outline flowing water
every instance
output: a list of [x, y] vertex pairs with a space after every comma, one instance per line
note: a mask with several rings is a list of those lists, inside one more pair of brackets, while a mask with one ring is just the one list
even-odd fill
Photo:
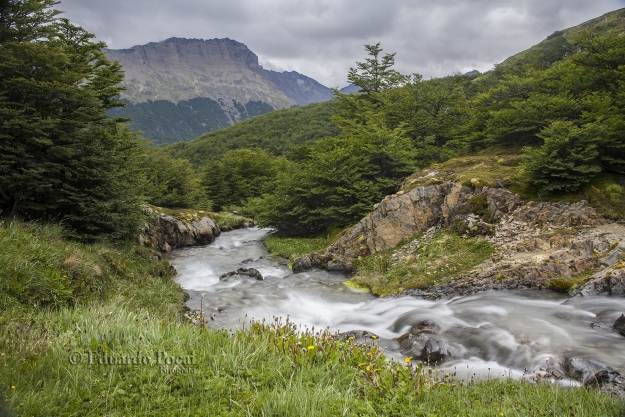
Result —
[[[206, 315], [215, 327], [238, 328], [251, 319], [272, 319], [277, 316], [289, 317], [291, 321], [308, 327], [325, 328], [336, 331], [366, 330], [380, 336], [381, 344], [392, 358], [408, 355], [407, 347], [394, 340], [429, 319], [434, 335], [429, 335], [429, 330], [415, 339], [416, 354], [430, 336], [445, 344], [453, 359], [447, 361], [440, 367], [442, 371], [454, 371], [461, 377], [506, 375], [517, 377], [561, 371], [564, 358], [576, 357], [600, 360], [621, 371], [625, 371], [625, 338], [611, 330], [613, 323], [625, 310], [625, 298], [589, 297], [569, 298], [545, 291], [494, 291], [448, 300], [433, 301], [409, 297], [393, 298], [379, 298], [349, 289], [343, 283], [348, 277], [342, 274], [318, 270], [292, 275], [284, 259], [270, 256], [262, 243], [269, 230], [251, 228], [224, 233], [208, 246], [180, 249], [173, 253], [171, 261], [179, 273], [178, 281], [190, 294], [189, 307], [199, 310], [201, 298]], [[245, 276], [234, 276], [222, 282], [218, 276], [242, 267], [258, 269], [265, 278], [262, 282]]]

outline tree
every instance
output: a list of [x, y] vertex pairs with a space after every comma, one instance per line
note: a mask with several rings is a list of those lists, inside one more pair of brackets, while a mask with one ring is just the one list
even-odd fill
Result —
[[153, 148], [145, 144], [145, 157], [142, 165], [145, 170], [144, 174], [146, 181], [144, 194], [148, 202], [157, 206], [173, 208], [189, 208], [210, 210], [212, 207], [200, 177], [196, 174], [188, 160], [179, 158], [172, 158], [160, 149]]
[[277, 177], [278, 172], [284, 169], [287, 162], [284, 158], [277, 157], [266, 151], [258, 149], [239, 149], [226, 152], [218, 162], [206, 165], [203, 175], [203, 183], [207, 188], [209, 197], [213, 202], [215, 210], [221, 210], [228, 206], [236, 206], [243, 205], [248, 198], [257, 197], [261, 195], [267, 185]]
[[120, 65], [108, 61], [103, 51], [105, 43], [92, 41], [94, 36], [65, 19], [58, 18], [59, 12], [51, 8], [58, 2], [50, 0], [5, 0], [0, 2], [0, 155], [0, 209], [4, 215], [18, 215], [28, 219], [42, 218], [61, 219], [80, 235], [92, 238], [99, 236], [122, 238], [133, 234], [139, 221], [139, 182], [141, 174], [138, 168], [139, 149], [136, 136], [118, 119], [111, 119], [105, 111], [122, 104], [116, 99], [122, 89], [120, 83], [123, 78]]
[[595, 143], [594, 130], [589, 126], [582, 128], [575, 126], [572, 122], [556, 121], [544, 129], [539, 135], [545, 142], [540, 148], [525, 148], [526, 168], [532, 176], [532, 183], [549, 192], [556, 191], [576, 191], [582, 185], [589, 182], [601, 169], [597, 163], [598, 152]]
[[356, 68], [350, 68], [347, 78], [349, 82], [360, 88], [360, 91], [369, 95], [376, 93], [402, 85], [406, 81], [406, 77], [392, 68], [395, 63], [395, 53], [391, 54], [386, 54], [380, 58], [382, 50], [379, 43], [372, 45], [364, 45], [370, 57], [363, 62], [356, 62]]

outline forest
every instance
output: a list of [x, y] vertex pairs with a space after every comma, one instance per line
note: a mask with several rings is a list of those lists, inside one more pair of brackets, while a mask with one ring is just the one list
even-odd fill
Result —
[[[577, 193], [595, 179], [624, 173], [625, 156], [623, 84], [624, 80], [625, 39], [616, 33], [599, 34], [589, 31], [579, 31], [572, 36], [573, 46], [556, 33], [538, 53], [504, 63], [486, 74], [458, 75], [426, 80], [418, 74], [405, 75], [393, 70], [394, 54], [385, 54], [379, 44], [366, 46], [367, 58], [348, 73], [348, 80], [361, 91], [348, 95], [337, 92], [332, 102], [304, 110], [334, 109], [331, 119], [337, 130], [334, 135], [305, 120], [294, 119], [288, 128], [302, 133], [286, 142], [283, 135], [270, 132], [281, 113], [277, 112], [208, 135], [188, 144], [178, 144], [164, 150], [168, 155], [190, 157], [208, 193], [207, 197], [216, 209], [238, 210], [255, 217], [260, 223], [291, 234], [303, 236], [321, 234], [333, 227], [344, 227], [354, 223], [370, 211], [372, 206], [387, 195], [397, 192], [404, 178], [420, 169], [461, 156], [491, 149], [517, 153], [523, 156], [516, 185], [529, 197], [560, 198]], [[618, 200], [623, 196], [622, 186], [611, 180], [611, 198]], [[230, 147], [227, 152], [207, 152]]]

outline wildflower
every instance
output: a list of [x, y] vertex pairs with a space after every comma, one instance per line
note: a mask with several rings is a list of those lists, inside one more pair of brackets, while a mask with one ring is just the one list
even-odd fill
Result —
[[505, 415], [502, 413], [498, 414], [502, 417]]
[[358, 366], [360, 367], [366, 365], [366, 362], [362, 363], [359, 363]]
[[407, 363], [409, 363], [413, 358], [413, 356], [411, 356], [406, 358], [403, 360]]
[[199, 314], [197, 317], [198, 320], [202, 318], [201, 317]]
[[371, 369], [372, 368], [368, 365], [367, 364], [366, 371], [370, 371]]
[[350, 336], [349, 339], [350, 340], [354, 340], [354, 336]]
[[11, 389], [15, 389], [16, 388], [14, 384], [13, 386], [12, 384]]
[[371, 337], [372, 339], [376, 339], [378, 337], [376, 335], [372, 335]]
[[374, 372], [377, 372], [381, 370], [380, 368], [376, 368], [375, 370], [374, 368]]
[[315, 347], [316, 346], [311, 345], [309, 346], [308, 346], [307, 350], [308, 348], [308, 352], [309, 351], [313, 350]]

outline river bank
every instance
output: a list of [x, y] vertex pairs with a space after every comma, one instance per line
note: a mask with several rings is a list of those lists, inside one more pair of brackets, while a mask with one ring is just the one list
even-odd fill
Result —
[[[575, 298], [545, 290], [486, 291], [470, 296], [432, 300], [409, 296], [380, 298], [344, 285], [351, 275], [334, 271], [314, 270], [294, 274], [289, 270], [285, 259], [270, 256], [261, 241], [269, 231], [255, 228], [224, 233], [211, 244], [203, 247], [189, 248], [174, 252], [171, 261], [178, 271], [177, 281], [192, 295], [187, 305], [198, 311], [202, 302], [206, 323], [212, 327], [241, 328], [253, 319], [271, 322], [274, 316], [288, 318], [295, 324], [310, 328], [328, 329], [332, 332], [365, 331], [372, 335], [389, 356], [398, 360], [429, 361], [442, 371], [455, 374], [462, 379], [500, 376], [557, 382], [566, 385], [580, 385], [592, 375], [606, 368], [625, 369], [625, 354], [622, 348], [623, 336], [612, 330], [612, 325], [625, 309], [625, 298], [594, 296]], [[248, 276], [233, 276], [223, 281], [218, 277], [240, 268], [254, 268], [264, 276], [264, 280], [252, 279]], [[596, 362], [586, 369], [573, 370], [571, 363], [575, 364], [577, 359]], [[439, 346], [433, 352], [423, 353], [427, 344]]]
[[[61, 227], [2, 222], [0, 226], [0, 306], [0, 415], [66, 416], [135, 415], [209, 415], [222, 416], [283, 415], [328, 416], [430, 415], [443, 410], [452, 415], [538, 414], [533, 410], [551, 410], [551, 414], [587, 416], [624, 414], [625, 405], [607, 396], [583, 389], [555, 389], [549, 385], [524, 383], [507, 380], [462, 384], [449, 381], [445, 375], [429, 375], [424, 370], [392, 367], [376, 347], [310, 334], [293, 334], [293, 326], [262, 326], [258, 324], [239, 332], [204, 329], [182, 319], [183, 291], [170, 276], [170, 266], [144, 247], [78, 243], [64, 237]], [[89, 285], [69, 294], [49, 284], [64, 281], [64, 276]], [[73, 301], [63, 305], [34, 305], [34, 293], [39, 301], [52, 300], [52, 296], [72, 295]], [[15, 292], [21, 288], [32, 288], [38, 290], [23, 299]], [[28, 274], [19, 274], [20, 268], [30, 268]], [[22, 284], [7, 286], [11, 281]]]

